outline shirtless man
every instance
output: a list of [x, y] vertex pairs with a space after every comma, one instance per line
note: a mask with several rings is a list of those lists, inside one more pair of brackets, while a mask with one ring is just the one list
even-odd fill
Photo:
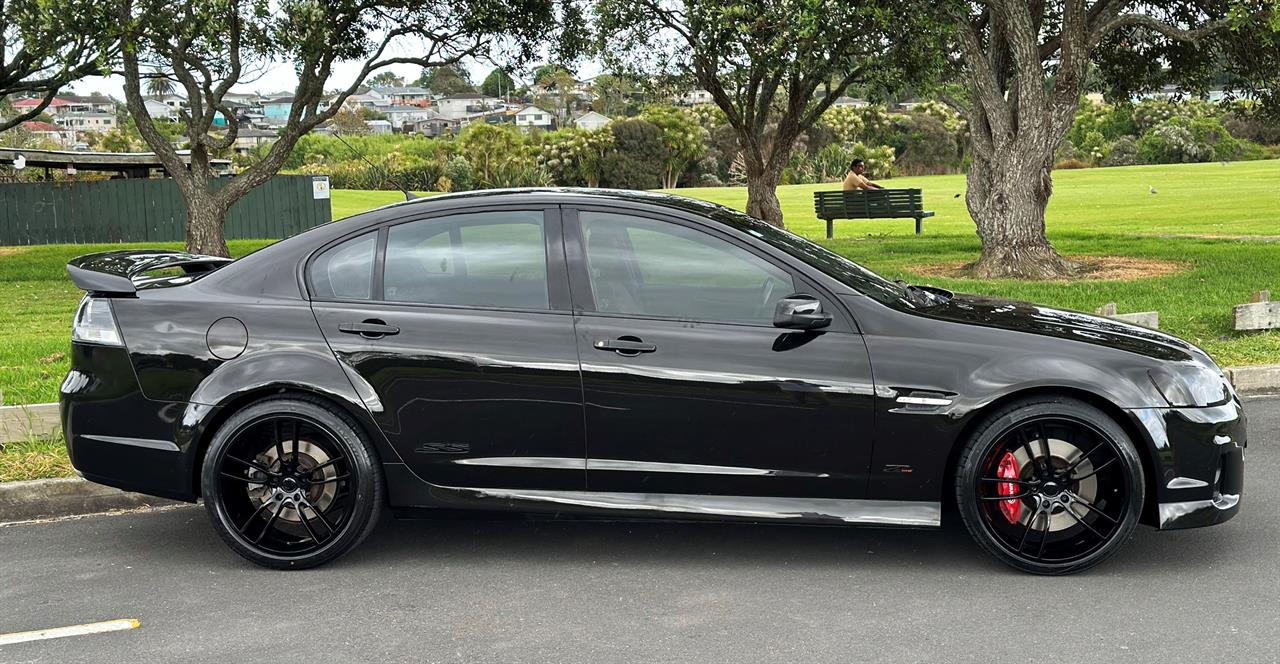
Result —
[[847, 191], [860, 189], [869, 190], [876, 190], [883, 189], [883, 187], [871, 181], [862, 174], [866, 171], [863, 159], [855, 159], [850, 166], [849, 173], [843, 181], [843, 190]]

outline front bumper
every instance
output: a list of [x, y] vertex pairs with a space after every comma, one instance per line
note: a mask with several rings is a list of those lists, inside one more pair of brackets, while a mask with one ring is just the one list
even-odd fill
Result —
[[1237, 515], [1244, 489], [1244, 451], [1247, 446], [1246, 421], [1242, 405], [1236, 398], [1227, 404], [1201, 408], [1159, 408], [1135, 409], [1130, 411], [1145, 431], [1152, 451], [1153, 475], [1147, 480], [1154, 483], [1155, 507], [1147, 514], [1160, 529], [1195, 528], [1224, 522]]

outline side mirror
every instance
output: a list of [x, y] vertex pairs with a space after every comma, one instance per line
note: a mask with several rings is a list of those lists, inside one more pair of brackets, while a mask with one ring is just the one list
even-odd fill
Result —
[[795, 294], [779, 301], [776, 306], [773, 322], [775, 327], [783, 328], [809, 330], [824, 328], [830, 325], [832, 321], [831, 314], [823, 312], [821, 302], [811, 295], [801, 294]]

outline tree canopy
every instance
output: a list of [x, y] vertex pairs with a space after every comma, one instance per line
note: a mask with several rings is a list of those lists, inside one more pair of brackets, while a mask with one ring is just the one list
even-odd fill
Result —
[[452, 63], [427, 67], [423, 69], [415, 84], [429, 89], [433, 92], [446, 95], [452, 95], [477, 92], [465, 68]]
[[816, 123], [826, 109], [855, 81], [880, 90], [914, 80], [929, 72], [941, 54], [920, 47], [915, 35], [929, 27], [919, 22], [912, 2], [887, 0], [852, 2], [845, 0], [680, 0], [664, 3], [647, 0], [598, 0], [595, 7], [599, 33], [599, 51], [612, 69], [665, 73], [680, 77], [690, 86], [707, 90], [737, 134], [747, 175], [749, 214], [781, 226], [782, 216], [775, 192], [798, 136]]
[[15, 108], [0, 118], [0, 132], [40, 115], [64, 86], [75, 80], [107, 71], [109, 62], [118, 44], [108, 29], [112, 18], [108, 4], [91, 0], [0, 0], [0, 99], [15, 97], [30, 97], [38, 99], [38, 103], [19, 110]]
[[[210, 0], [198, 3], [173, 3], [166, 0], [120, 0], [115, 23], [121, 44], [126, 102], [141, 134], [174, 179], [188, 204], [187, 246], [191, 251], [227, 255], [221, 225], [231, 204], [278, 172], [300, 137], [336, 115], [345, 101], [371, 76], [396, 64], [417, 64], [433, 72], [471, 56], [505, 48], [524, 54], [555, 25], [551, 0], [440, 0], [369, 3], [362, 0]], [[231, 89], [274, 61], [292, 61], [298, 80], [278, 137], [261, 159], [215, 190], [210, 190], [210, 160], [231, 150], [241, 128], [234, 109], [224, 100]], [[182, 116], [191, 153], [185, 161], [144, 108], [141, 85], [159, 69], [177, 80], [189, 103]], [[357, 62], [358, 70], [347, 86], [332, 95], [324, 91], [336, 65], [345, 62]]]

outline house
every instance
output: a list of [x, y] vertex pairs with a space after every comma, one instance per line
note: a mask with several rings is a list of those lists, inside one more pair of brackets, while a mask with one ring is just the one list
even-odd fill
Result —
[[264, 116], [269, 123], [280, 124], [286, 122], [291, 110], [293, 102], [293, 96], [285, 96], [262, 101], [262, 107]]
[[392, 105], [411, 106], [425, 106], [430, 104], [432, 95], [430, 90], [415, 86], [372, 86], [369, 91], [389, 100]]
[[370, 89], [366, 92], [349, 95], [343, 102], [343, 108], [347, 110], [354, 111], [360, 108], [370, 108], [375, 110], [379, 110], [393, 105], [393, 100], [374, 89]]
[[35, 137], [54, 142], [63, 145], [68, 145], [72, 143], [74, 139], [74, 133], [63, 127], [53, 124], [41, 121], [26, 121], [19, 125], [21, 129], [30, 133]]
[[515, 122], [516, 126], [525, 131], [535, 128], [549, 130], [554, 128], [554, 114], [535, 106], [527, 106], [515, 113]]
[[464, 93], [441, 98], [436, 103], [438, 112], [443, 118], [454, 119], [459, 119], [464, 116], [471, 115], [502, 107], [502, 100], [498, 98], [476, 93]]
[[275, 131], [251, 128], [242, 128], [238, 130], [235, 142], [233, 148], [237, 154], [245, 154], [263, 145], [274, 142], [278, 137]]
[[693, 89], [685, 92], [677, 96], [674, 100], [676, 104], [690, 106], [713, 103], [713, 97], [709, 91], [701, 89]]
[[114, 114], [117, 104], [112, 98], [100, 93], [96, 93], [89, 95], [78, 95], [70, 94], [59, 96], [67, 102], [66, 112], [73, 113], [107, 113]]
[[144, 105], [147, 115], [155, 119], [166, 119], [171, 120], [176, 119], [176, 115], [172, 109], [161, 101], [157, 99], [147, 98], [144, 97]]
[[117, 118], [114, 113], [100, 112], [79, 112], [75, 113], [68, 113], [55, 118], [56, 123], [76, 132], [91, 131], [101, 133], [114, 129], [117, 125]]
[[454, 135], [459, 127], [459, 122], [455, 119], [449, 119], [437, 115], [401, 126], [404, 134], [416, 134], [427, 137], [436, 137]]
[[599, 129], [610, 124], [610, 118], [594, 111], [587, 111], [572, 119], [572, 125], [578, 128], [589, 130]]
[[840, 96], [832, 104], [833, 107], [841, 107], [862, 108], [870, 106], [870, 102], [866, 100], [847, 96]]
[[407, 123], [412, 123], [420, 120], [424, 120], [434, 117], [439, 117], [439, 114], [435, 111], [418, 106], [396, 105], [378, 109], [378, 112], [382, 113], [393, 127], [400, 127]]
[[907, 100], [899, 101], [895, 106], [896, 109], [908, 112], [923, 102], [919, 99], [912, 98]]
[[385, 120], [369, 120], [365, 122], [371, 134], [379, 135], [392, 133], [392, 126], [390, 122]]

